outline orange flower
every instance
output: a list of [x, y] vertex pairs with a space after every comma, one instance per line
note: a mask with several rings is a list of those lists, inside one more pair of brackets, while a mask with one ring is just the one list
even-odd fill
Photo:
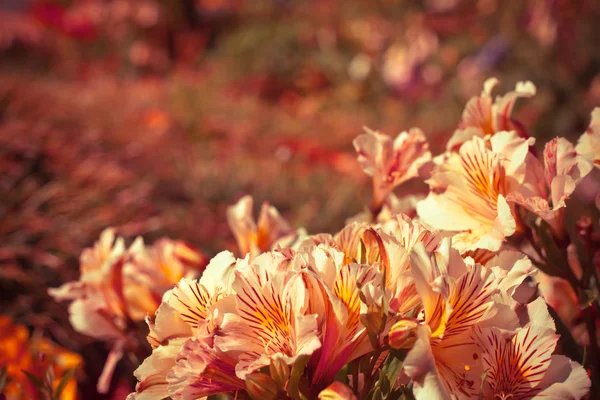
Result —
[[[39, 391], [26, 375], [22, 371], [27, 371], [40, 379], [50, 368], [54, 376], [53, 388], [56, 389], [64, 374], [73, 369], [81, 366], [82, 360], [78, 354], [72, 353], [45, 338], [37, 337], [30, 337], [28, 329], [22, 325], [14, 324], [10, 317], [0, 315], [0, 367], [6, 367], [7, 384], [0, 391], [6, 396], [7, 400], [34, 399], [40, 396]], [[60, 400], [75, 400], [77, 396], [77, 383], [75, 378], [71, 376], [61, 393]]]

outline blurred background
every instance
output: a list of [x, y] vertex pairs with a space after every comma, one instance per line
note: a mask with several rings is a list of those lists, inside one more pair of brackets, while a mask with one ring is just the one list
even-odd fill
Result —
[[[225, 219], [225, 209], [246, 194], [254, 195], [257, 209], [265, 199], [277, 207], [294, 227], [306, 227], [309, 232], [334, 232], [343, 226], [345, 219], [363, 210], [370, 197], [369, 179], [360, 172], [351, 143], [365, 125], [392, 135], [417, 125], [428, 135], [434, 155], [440, 152], [460, 120], [465, 102], [481, 92], [484, 80], [495, 75], [502, 81], [498, 93], [512, 90], [517, 81], [532, 80], [539, 90], [534, 98], [517, 103], [516, 116], [542, 144], [558, 134], [574, 141], [587, 127], [591, 110], [600, 103], [600, 3], [596, 0], [376, 0], [161, 0], [0, 0], [0, 312], [43, 333], [61, 345], [85, 355], [85, 377], [79, 381], [84, 398], [92, 398], [107, 349], [70, 330], [65, 306], [49, 300], [45, 289], [79, 277], [78, 257], [82, 249], [91, 245], [104, 227], [112, 226], [129, 239], [141, 234], [150, 242], [162, 236], [185, 240], [211, 256], [220, 250], [236, 248]], [[123, 371], [122, 393], [128, 393], [131, 371]]]

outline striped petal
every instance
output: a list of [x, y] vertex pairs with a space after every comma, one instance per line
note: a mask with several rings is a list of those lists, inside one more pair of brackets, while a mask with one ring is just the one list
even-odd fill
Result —
[[247, 375], [257, 369], [270, 364], [271, 358], [279, 356], [288, 364], [292, 364], [298, 356], [312, 354], [321, 344], [317, 336], [317, 328], [316, 315], [305, 315], [308, 300], [306, 287], [299, 274], [294, 272], [278, 270], [269, 265], [265, 266], [263, 262], [268, 263], [267, 257], [270, 253], [265, 253], [243, 268], [237, 270], [233, 286], [235, 292], [236, 311], [225, 314], [219, 336], [215, 338], [215, 345], [223, 352], [240, 352], [239, 361], [236, 367], [236, 375], [242, 379]]
[[246, 383], [235, 376], [235, 367], [236, 361], [225, 355], [218, 352], [208, 341], [195, 338], [190, 338], [183, 343], [176, 362], [167, 377], [168, 391], [171, 398], [175, 400], [195, 400], [202, 397], [218, 394], [233, 394], [237, 391], [246, 389]]
[[506, 338], [498, 328], [476, 328], [472, 334], [480, 349], [483, 366], [487, 371], [486, 379], [484, 387], [485, 391], [490, 394], [490, 398], [509, 398], [530, 399], [541, 391], [539, 385], [550, 365], [552, 354], [556, 346], [558, 337], [553, 330], [533, 325], [518, 331], [513, 337]]
[[494, 251], [498, 250], [505, 237], [514, 233], [516, 226], [511, 210], [503, 197], [513, 188], [513, 177], [507, 175], [506, 167], [508, 162], [504, 154], [497, 153], [488, 149], [484, 140], [476, 137], [462, 145], [459, 153], [450, 153], [428, 182], [430, 186], [430, 192], [427, 198], [417, 204], [417, 211], [422, 221], [431, 228], [450, 231], [459, 233], [454, 244], [463, 252], [482, 248]]
[[365, 134], [359, 136], [352, 142], [358, 154], [358, 161], [366, 174], [372, 176], [374, 193], [373, 207], [381, 207], [389, 193], [397, 186], [410, 179], [419, 176], [419, 169], [431, 160], [431, 155], [427, 141], [422, 131], [414, 128], [406, 132], [402, 132], [393, 140], [387, 135], [367, 129]]

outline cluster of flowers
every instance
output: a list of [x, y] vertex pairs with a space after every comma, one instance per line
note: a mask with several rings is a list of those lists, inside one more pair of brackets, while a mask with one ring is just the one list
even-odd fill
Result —
[[100, 239], [93, 248], [84, 250], [80, 258], [80, 281], [69, 282], [58, 288], [48, 290], [57, 301], [72, 300], [69, 309], [70, 321], [75, 330], [89, 336], [112, 343], [112, 348], [97, 386], [99, 392], [103, 393], [107, 391], [116, 365], [126, 351], [135, 351], [139, 346], [136, 334], [136, 323], [144, 320], [148, 313], [152, 314], [156, 311], [165, 292], [182, 279], [193, 279], [198, 276], [206, 264], [205, 258], [202, 254], [185, 243], [166, 239], [159, 240], [152, 247], [146, 247], [142, 239], [138, 238], [129, 248], [125, 247], [123, 238], [116, 238], [113, 229], [107, 229], [101, 235]]
[[[554, 316], [533, 283], [544, 275], [568, 281], [579, 297], [596, 290], [595, 272], [580, 242], [570, 237], [565, 225], [565, 203], [579, 182], [600, 163], [600, 108], [594, 111], [590, 127], [575, 146], [561, 137], [548, 142], [540, 160], [533, 149], [534, 140], [510, 114], [516, 99], [535, 94], [533, 83], [519, 83], [514, 91], [493, 100], [491, 92], [497, 81], [488, 79], [481, 95], [468, 101], [461, 124], [443, 154], [433, 158], [423, 132], [414, 128], [394, 138], [369, 130], [354, 141], [362, 169], [373, 178], [373, 200], [368, 210], [354, 217], [339, 233], [310, 235], [291, 229], [274, 207], [264, 204], [257, 222], [252, 218], [253, 200], [248, 196], [229, 209], [228, 218], [243, 258], [224, 250], [213, 258], [197, 280], [187, 264], [200, 265], [201, 256], [187, 247], [167, 241], [168, 250], [156, 244], [151, 257], [138, 241], [128, 251], [108, 230], [96, 247], [82, 256], [82, 279], [51, 293], [58, 299], [71, 299], [72, 324], [81, 332], [116, 342], [115, 352], [121, 354], [127, 343], [127, 321], [147, 317], [152, 353], [135, 372], [139, 382], [129, 399], [196, 399], [219, 394], [251, 399], [378, 399], [389, 398], [446, 399], [481, 398], [485, 399], [582, 398], [592, 386], [586, 370], [577, 362], [555, 352], [559, 337]], [[399, 184], [416, 177], [425, 178], [431, 190], [425, 199], [397, 198], [392, 192]], [[565, 264], [554, 252], [565, 250]]]

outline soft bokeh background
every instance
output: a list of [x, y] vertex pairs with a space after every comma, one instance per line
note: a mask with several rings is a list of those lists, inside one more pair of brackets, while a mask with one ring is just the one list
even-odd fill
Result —
[[[96, 398], [93, 389], [107, 350], [69, 329], [66, 308], [49, 300], [45, 289], [78, 277], [78, 253], [95, 241], [103, 228], [112, 225], [129, 240], [140, 234], [150, 241], [163, 236], [186, 240], [211, 255], [224, 248], [236, 248], [225, 219], [225, 208], [245, 194], [253, 194], [257, 208], [264, 199], [275, 205], [294, 227], [305, 226], [309, 232], [334, 231], [369, 202], [369, 183], [357, 165], [351, 143], [365, 125], [393, 135], [416, 125], [424, 130], [436, 155], [456, 126], [467, 100], [480, 92], [485, 79], [496, 75], [502, 82], [499, 93], [512, 89], [518, 80], [532, 80], [539, 89], [536, 97], [518, 104], [516, 115], [542, 143], [558, 134], [575, 140], [587, 126], [591, 109], [600, 104], [600, 3], [596, 0], [426, 0], [331, 0], [309, 1], [273, 0], [4, 0], [0, 2], [0, 311], [82, 354], [87, 365], [80, 381], [85, 398]], [[127, 392], [131, 371], [121, 365], [122, 391]], [[407, 190], [418, 190], [422, 187], [410, 184]]]

